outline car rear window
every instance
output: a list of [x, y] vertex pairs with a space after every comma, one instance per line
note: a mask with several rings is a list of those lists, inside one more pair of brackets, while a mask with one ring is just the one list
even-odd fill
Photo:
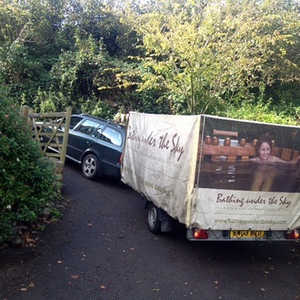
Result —
[[104, 129], [104, 130], [100, 136], [100, 139], [110, 143], [117, 146], [121, 146], [123, 141], [122, 134], [117, 130], [108, 126]]

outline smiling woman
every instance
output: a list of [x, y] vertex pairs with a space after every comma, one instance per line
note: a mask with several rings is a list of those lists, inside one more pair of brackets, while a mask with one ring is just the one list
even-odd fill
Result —
[[266, 135], [262, 135], [259, 139], [256, 146], [256, 150], [258, 154], [258, 156], [249, 160], [259, 164], [255, 169], [253, 173], [253, 178], [251, 188], [252, 191], [271, 191], [274, 185], [274, 181], [280, 174], [278, 168], [273, 164], [278, 163], [296, 165], [299, 161], [300, 156], [298, 156], [294, 159], [289, 161], [282, 159], [276, 156], [272, 155], [273, 141]]
[[260, 163], [274, 163], [278, 162], [281, 163], [296, 164], [299, 162], [300, 156], [297, 156], [295, 159], [288, 161], [279, 158], [279, 157], [272, 155], [273, 142], [272, 141], [267, 135], [262, 135], [259, 139], [256, 145], [256, 149], [258, 156], [249, 160]]

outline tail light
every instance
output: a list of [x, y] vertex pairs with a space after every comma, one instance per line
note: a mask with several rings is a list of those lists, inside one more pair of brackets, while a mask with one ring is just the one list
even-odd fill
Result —
[[120, 155], [119, 162], [117, 163], [122, 164], [123, 162], [123, 158], [124, 154], [123, 153]]
[[194, 228], [194, 238], [197, 239], [208, 239], [208, 235], [209, 236], [208, 230], [200, 229], [196, 228], [195, 230]]
[[293, 230], [286, 232], [284, 237], [286, 238], [284, 239], [299, 239], [300, 237], [300, 230]]

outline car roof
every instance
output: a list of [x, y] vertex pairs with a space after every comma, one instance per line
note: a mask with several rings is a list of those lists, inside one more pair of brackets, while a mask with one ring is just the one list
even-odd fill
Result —
[[113, 126], [115, 126], [120, 129], [125, 129], [125, 126], [114, 122], [112, 121], [107, 120], [96, 116], [94, 116], [87, 114], [72, 114], [72, 116], [84, 117], [84, 118], [97, 121], [103, 122], [107, 124], [109, 124]]

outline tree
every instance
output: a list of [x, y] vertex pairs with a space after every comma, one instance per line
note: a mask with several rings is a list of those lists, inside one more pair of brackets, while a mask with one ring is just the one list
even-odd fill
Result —
[[0, 17], [0, 80], [8, 85], [12, 96], [18, 99], [20, 104], [24, 94], [27, 99], [29, 105], [30, 104], [39, 87], [43, 89], [48, 88], [49, 78], [49, 71], [61, 50], [61, 45], [58, 39], [58, 31], [61, 26], [62, 18], [61, 12], [62, 1], [43, 0], [25, 1], [11, 1], [1, 0]]
[[243, 1], [234, 0], [222, 1], [200, 1], [163, 0], [140, 5], [137, 10], [136, 5], [128, 9], [127, 20], [141, 36], [146, 51], [146, 57], [141, 57], [148, 72], [144, 74], [144, 90], [155, 85], [167, 90], [168, 98], [172, 101], [175, 113], [202, 113], [206, 112], [218, 114], [236, 101], [253, 99], [252, 92], [257, 93], [276, 82], [299, 81], [299, 58], [292, 54], [299, 49], [299, 38], [297, 34], [299, 26], [299, 13], [297, 1], [287, 1], [275, 0], [257, 1], [253, 0]]

